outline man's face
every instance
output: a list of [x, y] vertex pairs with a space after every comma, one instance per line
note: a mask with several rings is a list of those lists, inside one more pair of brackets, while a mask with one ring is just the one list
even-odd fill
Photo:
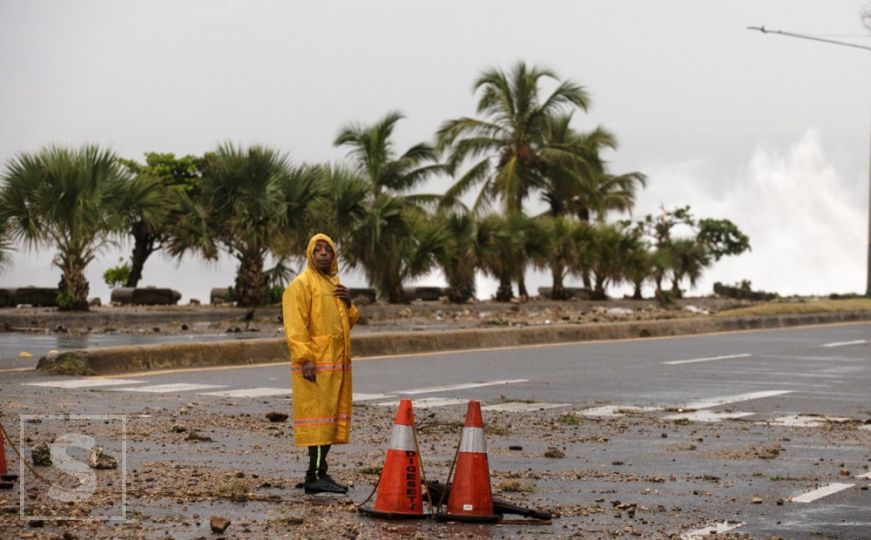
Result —
[[326, 241], [318, 240], [314, 248], [313, 256], [317, 269], [324, 274], [329, 274], [335, 255], [331, 246]]

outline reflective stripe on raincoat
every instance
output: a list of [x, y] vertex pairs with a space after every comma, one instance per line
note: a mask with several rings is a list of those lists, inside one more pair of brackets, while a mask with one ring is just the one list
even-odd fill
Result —
[[[308, 267], [291, 282], [283, 294], [282, 307], [285, 333], [291, 355], [292, 387], [295, 445], [300, 446], [324, 445], [349, 442], [352, 396], [350, 329], [359, 319], [359, 313], [353, 305], [349, 308], [333, 294], [334, 287], [339, 283], [337, 272], [338, 267], [335, 258], [329, 276], [322, 274], [315, 265], [312, 252], [318, 240], [326, 240], [335, 249], [333, 241], [325, 235], [317, 234], [310, 239], [306, 253]], [[316, 383], [305, 380], [302, 374], [302, 366], [305, 360], [313, 360], [316, 368]]]

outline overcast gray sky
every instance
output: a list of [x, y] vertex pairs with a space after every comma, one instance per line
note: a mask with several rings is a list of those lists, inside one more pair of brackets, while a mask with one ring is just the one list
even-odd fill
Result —
[[[102, 143], [124, 156], [140, 160], [146, 151], [202, 154], [224, 141], [267, 144], [285, 151], [299, 163], [342, 159], [345, 153], [330, 144], [342, 125], [351, 121], [369, 123], [396, 108], [407, 116], [396, 129], [400, 148], [429, 139], [443, 120], [474, 113], [473, 81], [482, 70], [492, 66], [508, 69], [519, 60], [546, 67], [585, 86], [592, 96], [591, 113], [575, 117], [578, 130], [604, 125], [617, 135], [621, 147], [609, 157], [614, 172], [642, 171], [650, 177], [648, 187], [639, 194], [636, 216], [689, 203], [698, 217], [728, 218], [749, 234], [753, 251], [721, 262], [707, 272], [695, 293], [709, 295], [713, 281], [734, 282], [750, 278], [755, 288], [787, 293], [864, 292], [868, 221], [869, 149], [871, 142], [871, 52], [750, 31], [745, 27], [756, 25], [871, 45], [871, 36], [858, 17], [869, 0], [469, 1], [248, 1], [0, 0], [0, 159], [3, 163], [19, 152], [32, 152], [47, 144]], [[209, 266], [188, 258], [180, 263], [155, 254], [145, 267], [144, 285], [173, 286], [187, 298], [207, 299], [210, 288], [232, 284], [235, 267], [229, 259]], [[4, 286], [56, 285], [60, 272], [50, 266], [52, 250], [18, 251], [0, 279]], [[87, 269], [93, 295], [109, 298], [101, 273], [128, 253], [126, 247], [108, 250]], [[531, 273], [530, 286], [548, 285], [549, 277]], [[478, 296], [488, 296], [495, 287], [482, 279]], [[448, 180], [433, 181], [427, 191], [443, 190]], [[362, 278], [351, 275], [345, 281], [363, 286]]]

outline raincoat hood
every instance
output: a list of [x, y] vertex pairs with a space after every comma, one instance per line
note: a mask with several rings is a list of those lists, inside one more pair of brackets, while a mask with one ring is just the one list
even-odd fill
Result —
[[338, 272], [338, 265], [337, 261], [338, 257], [336, 250], [335, 244], [330, 237], [322, 233], [318, 233], [311, 237], [308, 244], [306, 252], [306, 257], [309, 267], [316, 272], [320, 273], [320, 272], [315, 262], [313, 252], [317, 242], [322, 240], [328, 243], [333, 250], [334, 256], [330, 269], [329, 276], [335, 276]]

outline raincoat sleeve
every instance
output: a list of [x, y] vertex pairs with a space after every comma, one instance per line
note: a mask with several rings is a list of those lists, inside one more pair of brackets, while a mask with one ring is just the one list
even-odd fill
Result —
[[360, 314], [356, 306], [352, 304], [348, 311], [349, 323], [349, 327], [352, 328], [357, 322], [359, 320]]
[[282, 310], [285, 334], [291, 356], [291, 364], [301, 364], [308, 360], [314, 361], [315, 357], [311, 348], [310, 321], [312, 300], [310, 290], [301, 279], [295, 279], [284, 291], [282, 301]]

